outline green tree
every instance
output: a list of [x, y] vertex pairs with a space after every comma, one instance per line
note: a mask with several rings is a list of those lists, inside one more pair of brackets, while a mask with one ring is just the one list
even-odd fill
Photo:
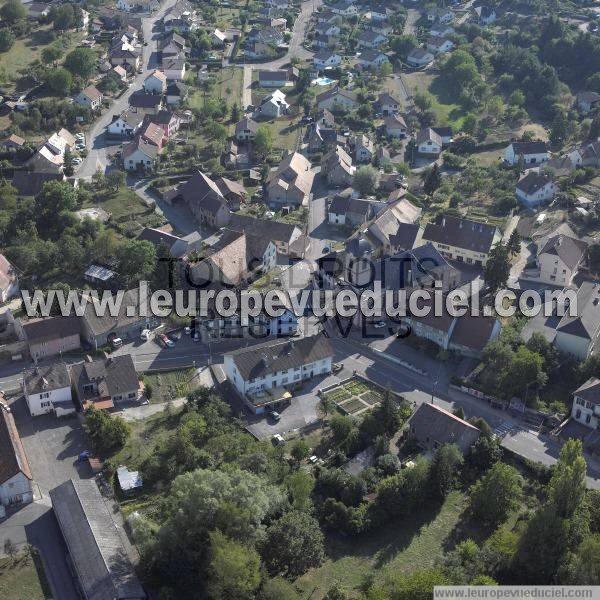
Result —
[[301, 463], [303, 460], [307, 459], [310, 454], [310, 447], [304, 439], [298, 439], [294, 444], [292, 448], [290, 453], [292, 457], [297, 463]]
[[520, 107], [525, 103], [525, 96], [520, 89], [515, 89], [510, 95], [508, 101], [511, 106]]
[[500, 382], [505, 394], [507, 398], [517, 395], [528, 399], [533, 395], [529, 393], [530, 386], [543, 387], [547, 381], [547, 376], [544, 370], [544, 360], [540, 355], [530, 350], [525, 346], [520, 346], [514, 354], [512, 361], [508, 369], [500, 374]]
[[425, 112], [425, 111], [430, 109], [432, 105], [432, 99], [430, 95], [426, 92], [417, 92], [414, 96], [413, 100], [415, 105], [421, 112]]
[[569, 122], [564, 112], [562, 110], [557, 112], [557, 114], [552, 123], [549, 138], [552, 144], [556, 146], [561, 146], [567, 139], [569, 128]]
[[305, 573], [308, 569], [320, 566], [324, 559], [324, 538], [318, 523], [314, 518], [305, 512], [291, 510], [267, 528], [265, 540], [262, 546], [262, 556], [270, 572], [274, 574], [282, 574], [289, 577], [297, 577]]
[[58, 31], [66, 31], [75, 26], [75, 13], [71, 4], [63, 4], [53, 10], [52, 19], [54, 29]]
[[51, 45], [43, 49], [41, 55], [42, 62], [47, 65], [54, 64], [61, 58], [63, 54], [63, 50], [57, 46]]
[[7, 52], [13, 45], [15, 40], [15, 36], [13, 32], [8, 28], [0, 28], [0, 52]]
[[494, 436], [488, 435], [481, 435], [471, 448], [467, 457], [467, 464], [474, 469], [476, 473], [482, 473], [486, 471], [501, 459], [502, 453], [498, 439]]
[[345, 442], [353, 428], [353, 421], [348, 417], [343, 415], [337, 414], [329, 421], [329, 425], [332, 435], [334, 444], [338, 446], [344, 442]]
[[570, 559], [565, 579], [567, 583], [574, 585], [600, 585], [600, 535], [595, 534], [585, 538], [576, 551]]
[[281, 577], [277, 577], [266, 581], [259, 595], [259, 600], [300, 600], [300, 596], [291, 583]]
[[506, 285], [510, 272], [510, 262], [507, 247], [499, 243], [489, 252], [488, 259], [484, 268], [484, 278], [485, 282], [490, 289], [491, 294], [495, 292]]
[[156, 250], [154, 245], [147, 241], [143, 240], [128, 240], [120, 246], [117, 253], [119, 264], [119, 271], [122, 277], [130, 283], [135, 281], [148, 280], [154, 271], [156, 263]]
[[374, 193], [377, 182], [377, 172], [371, 165], [363, 165], [357, 169], [353, 177], [353, 186], [360, 195], [369, 195]]
[[27, 15], [27, 10], [20, 0], [7, 0], [0, 9], [0, 16], [8, 25], [14, 24], [25, 19]]
[[88, 48], [81, 47], [73, 50], [66, 55], [64, 66], [75, 76], [77, 76], [86, 81], [93, 73], [95, 69], [97, 57], [95, 52]]
[[237, 102], [234, 102], [231, 108], [231, 120], [233, 123], [237, 123], [240, 119], [240, 110], [239, 106]]
[[70, 93], [72, 85], [72, 76], [70, 72], [62, 67], [52, 69], [48, 74], [47, 79], [48, 87], [56, 94], [62, 96], [66, 96]]
[[476, 133], [478, 121], [476, 115], [470, 113], [464, 117], [462, 125], [462, 129], [465, 133], [469, 135], [473, 135]]
[[308, 510], [312, 505], [311, 496], [315, 483], [313, 478], [310, 474], [303, 470], [298, 470], [288, 475], [284, 481], [284, 485], [287, 491], [290, 503], [293, 509], [300, 510]]
[[507, 250], [510, 255], [517, 255], [520, 251], [521, 237], [516, 227], [511, 234], [508, 241], [507, 246]]
[[110, 415], [105, 411], [97, 409], [92, 405], [85, 410], [85, 422], [84, 427], [94, 446], [100, 454], [106, 454], [122, 447], [125, 443], [130, 435], [131, 429], [128, 423], [119, 417]]
[[473, 515], [487, 525], [495, 527], [504, 521], [510, 513], [520, 505], [522, 493], [522, 478], [514, 468], [501, 462], [496, 462], [481, 479], [477, 481], [471, 489], [470, 496], [470, 507]]
[[229, 600], [234, 598], [242, 600], [249, 600], [253, 599], [261, 583], [260, 559], [255, 549], [228, 538], [219, 531], [215, 531], [210, 534], [211, 552], [208, 580], [208, 586], [210, 597], [216, 600]]
[[586, 486], [585, 480], [586, 474], [586, 464], [583, 454], [581, 440], [570, 438], [563, 447], [549, 483], [548, 501], [554, 505], [557, 515], [562, 518], [572, 518], [576, 511], [580, 509], [584, 501]]
[[270, 128], [265, 125], [260, 125], [257, 129], [254, 142], [254, 149], [256, 153], [264, 158], [268, 157], [272, 151], [273, 147], [273, 136]]
[[459, 480], [461, 470], [463, 463], [463, 455], [455, 444], [445, 444], [437, 449], [432, 459], [429, 471], [429, 488], [431, 495], [435, 498], [442, 500], [455, 488]]
[[115, 169], [111, 169], [106, 176], [106, 181], [108, 185], [116, 191], [125, 184], [126, 180], [126, 175], [123, 170]]
[[452, 581], [440, 570], [431, 568], [433, 569], [415, 570], [409, 573], [402, 573], [394, 575], [390, 578], [390, 582], [386, 587], [389, 591], [390, 597], [396, 600], [431, 600], [435, 586], [451, 585]]
[[427, 169], [422, 175], [424, 192], [429, 195], [433, 194], [437, 190], [441, 184], [442, 180], [441, 175], [438, 164], [436, 162], [432, 168]]

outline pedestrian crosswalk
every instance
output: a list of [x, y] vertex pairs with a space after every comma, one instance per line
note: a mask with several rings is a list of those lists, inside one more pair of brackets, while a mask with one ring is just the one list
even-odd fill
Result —
[[493, 429], [493, 432], [497, 437], [502, 438], [511, 433], [515, 433], [523, 430], [521, 427], [509, 421], [504, 421]]

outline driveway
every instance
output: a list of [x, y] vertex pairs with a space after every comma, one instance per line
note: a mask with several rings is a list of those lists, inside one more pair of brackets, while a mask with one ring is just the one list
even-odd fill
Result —
[[142, 19], [143, 36], [147, 45], [142, 46], [142, 63], [145, 67], [142, 72], [136, 75], [123, 95], [114, 101], [109, 108], [94, 124], [86, 136], [88, 154], [77, 171], [77, 178], [90, 178], [98, 169], [105, 170], [108, 164], [110, 152], [120, 145], [120, 141], [116, 142], [108, 139], [105, 133], [105, 128], [111, 123], [113, 114], [119, 114], [129, 107], [129, 98], [133, 92], [140, 89], [146, 76], [159, 65], [158, 58], [158, 40], [160, 33], [156, 25], [168, 9], [175, 4], [177, 0], [166, 0], [159, 10], [153, 16]]

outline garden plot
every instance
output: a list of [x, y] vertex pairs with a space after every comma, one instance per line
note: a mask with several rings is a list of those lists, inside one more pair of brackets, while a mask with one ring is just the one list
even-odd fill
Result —
[[364, 380], [358, 378], [354, 378], [333, 388], [324, 393], [325, 398], [333, 401], [340, 410], [345, 414], [356, 416], [380, 403], [382, 398], [382, 393], [378, 387]]

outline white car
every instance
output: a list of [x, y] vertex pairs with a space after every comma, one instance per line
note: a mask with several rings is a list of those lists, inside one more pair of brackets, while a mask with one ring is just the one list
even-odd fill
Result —
[[85, 138], [85, 134], [82, 132], [77, 132], [74, 137], [77, 139], [83, 139]]
[[384, 328], [386, 325], [384, 321], [378, 321], [373, 324], [374, 328]]
[[148, 340], [150, 337], [150, 330], [148, 329], [144, 329], [141, 333], [141, 339], [144, 340]]
[[86, 148], [85, 144], [81, 143], [79, 143], [75, 145], [75, 149], [79, 151], [84, 150]]
[[72, 165], [80, 165], [83, 161], [83, 159], [79, 157], [74, 157], [72, 160]]

